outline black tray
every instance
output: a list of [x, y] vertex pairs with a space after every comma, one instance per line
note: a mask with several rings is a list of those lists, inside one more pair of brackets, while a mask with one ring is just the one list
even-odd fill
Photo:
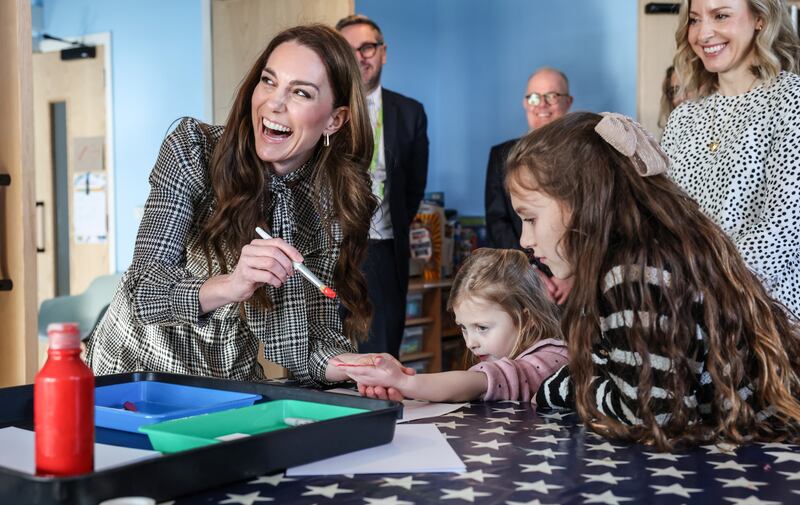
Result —
[[[261, 394], [265, 400], [291, 399], [365, 409], [370, 412], [319, 422], [194, 449], [79, 476], [62, 478], [40, 477], [0, 467], [0, 503], [68, 504], [95, 505], [100, 501], [119, 496], [148, 496], [160, 501], [330, 457], [387, 443], [393, 439], [396, 420], [402, 415], [402, 404], [353, 396], [333, 394], [284, 385], [246, 382], [154, 372], [136, 372], [96, 377], [96, 387], [134, 381], [156, 381], [242, 392]], [[12, 426], [29, 429], [33, 427], [33, 385], [0, 389], [0, 428]], [[150, 449], [149, 440], [143, 435], [96, 427], [96, 441], [115, 445]]]

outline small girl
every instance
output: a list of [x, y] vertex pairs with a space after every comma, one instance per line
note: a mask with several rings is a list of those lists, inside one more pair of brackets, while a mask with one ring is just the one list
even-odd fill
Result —
[[523, 221], [522, 247], [531, 248], [559, 279], [574, 277], [574, 285], [562, 317], [562, 326], [572, 362], [545, 381], [536, 398], [539, 407], [575, 407], [583, 420], [605, 435], [648, 443], [666, 451], [678, 443], [724, 440], [739, 443], [751, 439], [769, 441], [798, 438], [800, 348], [798, 328], [783, 306], [769, 297], [756, 276], [746, 266], [731, 240], [699, 209], [698, 205], [663, 174], [670, 163], [653, 139], [636, 122], [617, 114], [572, 113], [523, 137], [509, 156], [506, 181], [514, 208]]
[[408, 375], [397, 361], [378, 356], [372, 358], [372, 364], [339, 364], [359, 386], [377, 386], [397, 389], [404, 397], [433, 401], [466, 401], [481, 398], [487, 401], [510, 400], [532, 401], [543, 380], [567, 363], [566, 345], [562, 341], [556, 308], [549, 300], [541, 280], [523, 252], [517, 250], [477, 249], [466, 261], [454, 279], [447, 309], [453, 311], [467, 346], [477, 363], [467, 371], [451, 371], [439, 373]]

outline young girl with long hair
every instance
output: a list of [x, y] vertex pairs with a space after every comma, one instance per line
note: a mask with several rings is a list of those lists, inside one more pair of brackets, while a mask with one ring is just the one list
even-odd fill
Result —
[[[166, 138], [150, 178], [151, 189], [138, 233], [133, 260], [107, 313], [91, 336], [87, 359], [97, 374], [144, 370], [255, 380], [264, 377], [256, 357], [261, 342], [266, 358], [285, 367], [302, 383], [325, 384], [347, 378], [334, 364], [354, 357], [355, 342], [366, 337], [371, 311], [359, 265], [364, 259], [371, 216], [375, 208], [368, 170], [374, 144], [359, 69], [350, 46], [334, 29], [320, 24], [290, 28], [278, 34], [258, 57], [241, 83], [224, 128], [187, 118]], [[332, 301], [294, 271], [293, 262], [302, 262], [339, 295]], [[343, 327], [339, 317], [337, 300], [351, 313]], [[258, 239], [255, 227], [269, 229], [274, 239]]]
[[340, 365], [360, 387], [374, 387], [393, 388], [405, 397], [434, 401], [465, 401], [481, 398], [486, 401], [509, 400], [532, 401], [543, 380], [567, 362], [566, 347], [561, 339], [556, 307], [550, 302], [542, 281], [524, 253], [517, 250], [479, 249], [468, 258], [455, 277], [448, 303], [462, 332], [466, 344], [476, 364], [466, 371], [450, 371], [439, 373], [409, 375], [389, 355], [380, 355], [365, 363]]
[[571, 361], [544, 383], [536, 398], [539, 406], [574, 407], [585, 422], [604, 435], [653, 444], [665, 450], [684, 443], [725, 440], [729, 441], [797, 439], [800, 408], [797, 397], [800, 392], [800, 346], [797, 327], [780, 303], [773, 300], [739, 255], [733, 243], [665, 173], [669, 161], [652, 138], [636, 122], [618, 114], [573, 113], [524, 137], [509, 155], [506, 181], [514, 207], [523, 221], [522, 246], [531, 248], [558, 278], [574, 277], [574, 287], [562, 314], [562, 327]]

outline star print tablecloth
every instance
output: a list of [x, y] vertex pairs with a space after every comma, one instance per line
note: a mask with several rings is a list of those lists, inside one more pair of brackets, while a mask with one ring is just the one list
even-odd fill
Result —
[[536, 412], [530, 405], [516, 402], [496, 403], [474, 403], [441, 417], [416, 421], [436, 424], [466, 465], [467, 473], [333, 476], [289, 478], [279, 473], [174, 500], [174, 505], [207, 504], [230, 504], [253, 505], [262, 503], [400, 505], [440, 503], [466, 503], [519, 505], [574, 504], [710, 504], [771, 505], [800, 503], [800, 446], [783, 444], [752, 444], [742, 447], [708, 446], [677, 454], [657, 453], [646, 447], [609, 441], [586, 430], [572, 412]]

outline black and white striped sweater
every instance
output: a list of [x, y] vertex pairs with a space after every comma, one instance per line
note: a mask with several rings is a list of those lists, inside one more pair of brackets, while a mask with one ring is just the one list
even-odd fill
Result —
[[[693, 386], [683, 400], [685, 405], [697, 413], [690, 422], [702, 422], [710, 417], [714, 392], [711, 376], [706, 370], [708, 346], [703, 318], [703, 300], [697, 296], [692, 302], [691, 312], [694, 319], [680, 323], [687, 346], [685, 358], [676, 363], [666, 355], [669, 321], [669, 307], [662, 292], [670, 288], [671, 272], [652, 267], [615, 266], [603, 277], [599, 313], [601, 317], [599, 338], [595, 340], [592, 351], [596, 405], [601, 413], [629, 425], [642, 424], [639, 406], [639, 376], [642, 366], [642, 355], [631, 348], [631, 331], [635, 324], [648, 328], [652, 319], [656, 319], [646, 353], [653, 370], [653, 379], [648, 406], [658, 425], [665, 425], [672, 415], [671, 394], [667, 388], [671, 373], [688, 373], [693, 374]], [[565, 365], [542, 384], [537, 395], [537, 405], [547, 408], [572, 408], [574, 404], [574, 392], [569, 370], [569, 365]], [[645, 295], [638, 284], [643, 275], [650, 296], [658, 308], [658, 313], [642, 311], [639, 302]], [[743, 384], [738, 393], [744, 399], [753, 401], [752, 384]], [[769, 411], [761, 411], [760, 417], [769, 416]]]

